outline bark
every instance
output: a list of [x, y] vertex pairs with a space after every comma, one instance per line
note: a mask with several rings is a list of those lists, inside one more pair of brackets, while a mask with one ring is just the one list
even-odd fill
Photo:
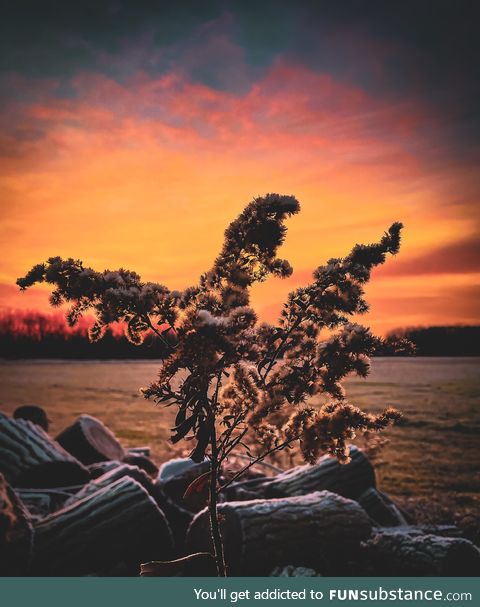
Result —
[[[218, 503], [218, 509], [228, 575], [266, 575], [277, 566], [288, 565], [310, 567], [324, 574], [338, 574], [344, 571], [348, 563], [360, 551], [360, 543], [371, 536], [371, 524], [368, 516], [357, 503], [327, 491], [322, 491], [303, 496], [278, 499]], [[191, 552], [212, 550], [208, 513], [206, 509], [196, 515], [189, 528], [187, 538], [187, 547]]]
[[278, 475], [261, 485], [256, 485], [255, 490], [262, 491], [265, 498], [307, 495], [314, 491], [327, 490], [347, 498], [356, 499], [367, 489], [376, 485], [375, 473], [371, 464], [365, 455], [357, 448], [351, 445], [351, 463], [341, 465], [335, 458], [324, 456], [317, 464], [299, 466]]
[[396, 576], [480, 576], [480, 550], [468, 540], [461, 538], [454, 538], [422, 533], [420, 529], [395, 529], [381, 530], [364, 545], [364, 557], [371, 564], [371, 575]]
[[[205, 462], [201, 463], [195, 463], [191, 458], [174, 458], [162, 463], [159, 469], [158, 482], [165, 483], [172, 479], [181, 477], [184, 475], [193, 475], [199, 470], [206, 470], [209, 468], [205, 468]], [[196, 477], [194, 475], [192, 480]]]
[[125, 452], [113, 433], [99, 420], [89, 415], [81, 415], [72, 425], [68, 427], [59, 434], [56, 440], [70, 453], [75, 456], [78, 460], [87, 465], [102, 461], [111, 460], [122, 460], [125, 456]]
[[127, 464], [121, 464], [110, 471], [91, 481], [80, 489], [77, 493], [68, 498], [64, 505], [67, 506], [71, 505], [103, 488], [108, 487], [121, 478], [128, 477], [132, 478], [138, 482], [151, 494], [153, 490], [153, 484], [151, 480], [144, 471], [135, 466], [131, 466]]
[[183, 550], [187, 530], [196, 512], [205, 507], [208, 497], [208, 483], [201, 492], [193, 492], [189, 497], [184, 498], [185, 492], [191, 482], [209, 470], [210, 462], [204, 462], [197, 464], [188, 458], [170, 460], [161, 466], [153, 494], [165, 514], [174, 534], [175, 543], [178, 553]]
[[30, 515], [19, 497], [7, 482], [4, 476], [0, 473], [0, 575], [28, 575], [33, 547], [33, 528]]
[[155, 463], [148, 457], [144, 455], [135, 453], [127, 453], [127, 455], [123, 458], [123, 462], [127, 464], [140, 468], [146, 472], [151, 478], [156, 479], [158, 475], [159, 470]]
[[106, 461], [94, 463], [87, 466], [91, 479], [95, 479], [112, 470], [123, 465], [123, 461], [114, 460]]
[[187, 530], [195, 514], [183, 508], [182, 508], [168, 496], [163, 492], [161, 487], [158, 483], [154, 485], [152, 494], [156, 502], [164, 513], [167, 519], [169, 525], [172, 531], [175, 550], [175, 555], [184, 554], [185, 541]]
[[67, 499], [71, 496], [71, 491], [66, 491], [59, 488], [45, 489], [32, 489], [20, 488], [16, 490], [18, 495], [31, 515], [33, 519], [40, 519], [45, 517], [62, 507]]
[[58, 487], [70, 485], [84, 484], [89, 478], [88, 470], [74, 457], [48, 436], [44, 430], [31, 422], [22, 419], [14, 420], [0, 413], [0, 471], [13, 486], [34, 488], [47, 487]]
[[90, 574], [106, 575], [118, 570], [127, 575], [138, 575], [141, 562], [152, 559], [166, 559], [171, 557], [173, 552], [171, 532], [164, 515], [154, 500], [138, 482], [129, 477], [124, 477], [114, 483], [51, 515], [35, 525], [35, 553], [32, 571], [34, 575], [74, 576]]

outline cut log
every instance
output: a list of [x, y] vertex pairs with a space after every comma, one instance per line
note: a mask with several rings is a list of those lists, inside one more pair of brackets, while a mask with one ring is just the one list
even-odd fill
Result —
[[21, 419], [28, 420], [34, 423], [39, 426], [47, 432], [49, 427], [49, 421], [46, 413], [43, 408], [35, 405], [28, 405], [19, 407], [14, 411], [13, 415], [14, 419]]
[[184, 549], [187, 530], [194, 516], [193, 513], [180, 506], [165, 494], [162, 490], [161, 486], [157, 482], [154, 486], [152, 495], [159, 506], [164, 513], [166, 517], [172, 532], [175, 548], [176, 555], [184, 554]]
[[173, 549], [171, 533], [164, 515], [154, 500], [138, 482], [128, 476], [124, 478], [51, 515], [35, 525], [35, 552], [32, 570], [34, 575], [68, 575], [75, 576], [89, 574], [106, 575], [114, 571], [121, 571], [129, 575], [138, 575], [141, 561], [172, 558]]
[[351, 461], [347, 464], [341, 464], [334, 458], [325, 455], [316, 465], [308, 465], [298, 466], [276, 476], [260, 485], [255, 485], [255, 490], [262, 492], [265, 498], [281, 497], [305, 495], [314, 491], [327, 490], [347, 498], [356, 499], [367, 489], [376, 485], [374, 469], [366, 456], [356, 446], [350, 446]]
[[371, 575], [396, 576], [476, 576], [480, 575], [480, 550], [468, 540], [461, 538], [444, 537], [430, 534], [424, 536], [420, 531], [413, 529], [388, 529], [379, 532], [364, 545], [364, 557], [371, 565]]
[[112, 470], [123, 465], [123, 462], [116, 460], [107, 461], [99, 462], [87, 466], [91, 479], [95, 479]]
[[405, 524], [412, 526], [416, 523], [415, 519], [411, 516], [409, 512], [404, 509], [399, 503], [393, 500], [390, 496], [383, 492], [379, 490], [378, 492], [383, 500], [385, 501], [388, 506], [393, 506], [399, 513], [401, 517], [405, 520]]
[[209, 470], [210, 462], [194, 463], [190, 458], [170, 460], [161, 466], [153, 494], [165, 514], [174, 534], [175, 544], [178, 551], [183, 550], [187, 529], [195, 514], [205, 506], [208, 496], [208, 484], [199, 492], [194, 492], [184, 499], [185, 492], [191, 482]]
[[72, 425], [68, 427], [59, 434], [56, 439], [65, 449], [83, 463], [87, 465], [102, 461], [111, 460], [122, 460], [125, 456], [125, 452], [113, 433], [99, 420], [89, 415], [81, 415]]
[[67, 499], [64, 505], [68, 506], [75, 503], [84, 498], [102, 489], [111, 485], [118, 480], [127, 476], [137, 481], [151, 494], [153, 489], [153, 483], [144, 471], [137, 467], [123, 464], [114, 468], [110, 471], [91, 481], [85, 485], [76, 493]]
[[88, 470], [76, 459], [48, 436], [44, 430], [31, 422], [21, 419], [13, 420], [0, 412], [0, 471], [13, 486], [18, 487], [38, 488], [43, 487], [57, 487], [71, 485], [83, 484], [89, 480]]
[[155, 479], [158, 477], [159, 469], [152, 460], [148, 457], [144, 455], [135, 453], [128, 453], [123, 459], [124, 463], [139, 467], [147, 473], [151, 478]]
[[391, 500], [387, 501], [381, 493], [374, 488], [370, 488], [361, 494], [357, 501], [364, 509], [374, 522], [381, 526], [390, 527], [406, 525], [408, 524], [401, 512]]
[[[287, 498], [238, 502], [226, 502], [218, 504], [218, 510], [227, 566], [229, 575], [267, 575], [276, 566], [290, 565], [308, 567], [327, 575], [338, 575], [346, 572], [350, 561], [355, 561], [362, 541], [370, 537], [372, 527], [368, 516], [358, 503], [327, 491], [321, 491], [307, 495]], [[196, 515], [188, 530], [187, 547], [191, 552], [202, 551], [212, 551], [209, 516], [206, 509]]]
[[40, 519], [45, 517], [59, 509], [63, 506], [65, 502], [72, 494], [71, 490], [66, 491], [59, 488], [43, 489], [33, 489], [19, 488], [15, 490], [31, 515], [33, 519]]
[[158, 481], [164, 483], [170, 479], [181, 475], [191, 469], [195, 469], [197, 466], [201, 466], [202, 464], [195, 463], [192, 459], [188, 458], [175, 458], [167, 461], [162, 464], [159, 469]]
[[164, 493], [180, 507], [194, 514], [205, 507], [208, 494], [208, 483], [204, 485], [201, 489], [191, 492], [187, 497], [185, 494], [186, 490], [194, 480], [208, 472], [210, 468], [210, 463], [206, 461], [201, 463], [193, 463], [193, 466], [182, 468], [175, 474], [168, 475], [165, 480], [160, 480], [160, 476], [158, 483]]
[[43, 518], [53, 512], [53, 509], [51, 497], [49, 493], [39, 492], [39, 490], [29, 489], [17, 489], [17, 493], [32, 517]]
[[28, 575], [33, 551], [33, 528], [30, 515], [19, 497], [7, 482], [4, 476], [0, 473], [0, 575]]

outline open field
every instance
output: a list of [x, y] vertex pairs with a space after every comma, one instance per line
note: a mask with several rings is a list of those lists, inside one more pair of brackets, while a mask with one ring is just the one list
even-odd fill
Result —
[[[352, 378], [346, 381], [350, 402], [375, 412], [389, 404], [403, 411], [405, 417], [402, 424], [385, 432], [389, 441], [382, 449], [376, 464], [380, 487], [428, 520], [439, 522], [449, 519], [456, 512], [467, 512], [480, 505], [480, 462], [479, 449], [480, 427], [480, 358], [378, 358], [373, 360], [372, 372], [367, 380]], [[137, 389], [155, 379], [159, 363], [148, 361], [37, 361], [1, 362], [0, 367], [0, 409], [10, 414], [20, 404], [39, 404], [48, 411], [53, 436], [81, 413], [89, 413], [102, 419], [127, 446], [149, 445], [156, 460], [160, 461], [181, 453], [168, 442], [174, 409], [157, 407], [142, 398]], [[427, 510], [422, 506], [427, 503], [431, 506]]]

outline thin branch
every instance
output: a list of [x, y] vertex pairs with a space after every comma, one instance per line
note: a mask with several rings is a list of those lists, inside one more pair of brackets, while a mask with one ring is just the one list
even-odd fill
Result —
[[254, 459], [248, 464], [238, 472], [228, 481], [218, 489], [219, 493], [225, 489], [245, 472], [254, 465], [275, 452], [283, 449], [294, 441], [299, 439], [296, 437], [288, 440], [280, 444]]
[[[257, 462], [257, 463], [266, 467], [272, 470], [277, 473], [281, 473], [285, 470], [268, 462], [260, 461], [261, 462]], [[234, 456], [241, 459], [245, 459], [250, 460], [250, 459], [247, 455], [243, 454], [237, 454]]]
[[232, 433], [239, 425], [244, 419], [246, 415], [246, 412], [241, 412], [231, 424], [229, 428], [224, 432], [222, 440], [219, 448], [222, 450], [226, 447]]
[[228, 449], [224, 450], [224, 451], [221, 457], [220, 462], [223, 462], [237, 445], [240, 444], [243, 438], [247, 433], [249, 428], [247, 427], [243, 429], [239, 435], [235, 437], [232, 441], [228, 446]]
[[290, 336], [294, 329], [298, 328], [301, 323], [303, 319], [296, 321], [287, 332], [282, 339], [281, 342], [271, 357], [270, 362], [266, 370], [263, 375], [259, 374], [262, 380], [262, 382], [265, 386], [266, 380], [268, 375], [272, 369], [281, 350], [284, 346], [289, 336]]
[[173, 351], [175, 347], [168, 343], [160, 332], [156, 329], [151, 320], [148, 314], [145, 314], [143, 317], [146, 321], [149, 326], [160, 339], [164, 346]]

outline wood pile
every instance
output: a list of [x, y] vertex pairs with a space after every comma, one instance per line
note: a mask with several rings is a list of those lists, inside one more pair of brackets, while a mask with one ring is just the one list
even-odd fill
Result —
[[[54, 439], [48, 433], [47, 415], [37, 407], [28, 407], [12, 417], [0, 413], [0, 575], [67, 576], [90, 575], [215, 576], [207, 505], [208, 483], [198, 483], [195, 491], [186, 491], [191, 482], [209, 471], [209, 461], [198, 463], [181, 458], [161, 463], [151, 461], [149, 447], [126, 449], [101, 421], [84, 414]], [[480, 575], [480, 550], [455, 525], [421, 528], [376, 486], [375, 470], [363, 452], [352, 446], [350, 464], [343, 465], [326, 456], [315, 465], [300, 466], [278, 473], [260, 474], [258, 465], [251, 475], [229, 485], [220, 495], [219, 517], [229, 575], [313, 576], [317, 575], [422, 576]]]

